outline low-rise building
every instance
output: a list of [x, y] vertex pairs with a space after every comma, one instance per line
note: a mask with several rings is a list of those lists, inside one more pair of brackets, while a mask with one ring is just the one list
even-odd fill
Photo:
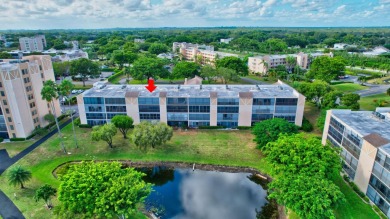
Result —
[[390, 50], [382, 46], [378, 46], [368, 51], [362, 53], [363, 55], [368, 56], [377, 56], [382, 54], [389, 53], [390, 51]]
[[142, 85], [99, 85], [77, 96], [78, 107], [80, 116], [80, 120], [82, 124], [96, 125], [107, 123], [116, 115], [127, 115], [133, 118], [135, 124], [145, 121], [156, 121], [163, 122], [171, 126], [184, 126], [188, 127], [211, 126], [222, 126], [228, 128], [235, 128], [239, 126], [250, 126], [257, 122], [273, 118], [283, 118], [301, 127], [303, 116], [305, 97], [289, 86], [280, 81], [276, 84], [272, 85], [158, 85], [155, 91], [150, 92]]
[[46, 40], [44, 35], [37, 35], [33, 37], [25, 37], [19, 38], [20, 48], [23, 51], [37, 51], [39, 52], [44, 50], [47, 45]]
[[346, 49], [349, 45], [344, 43], [338, 43], [334, 44], [334, 45], [333, 49], [338, 50], [342, 50]]
[[[25, 138], [32, 134], [33, 130], [38, 127], [43, 127], [49, 123], [44, 120], [44, 116], [52, 112], [48, 104], [41, 96], [41, 91], [44, 81], [51, 80], [55, 81], [51, 58], [50, 56], [42, 55], [25, 56], [18, 60], [0, 60], [0, 137], [5, 138]], [[61, 114], [59, 100], [54, 100], [57, 117]]]
[[233, 38], [228, 38], [226, 39], [220, 39], [220, 42], [223, 43], [229, 44], [231, 40], [232, 42]]
[[59, 54], [52, 57], [52, 61], [55, 62], [61, 61], [61, 62], [77, 60], [77, 59], [84, 58], [88, 59], [88, 53], [81, 50], [62, 50]]
[[379, 207], [387, 217], [390, 217], [390, 200], [389, 196], [390, 192], [390, 108], [377, 108], [375, 112], [367, 111], [335, 110], [328, 110], [326, 118], [322, 140], [324, 146], [328, 141], [334, 146], [341, 149], [341, 157], [343, 164], [343, 169], [349, 177], [363, 193], [367, 195], [371, 201]]
[[134, 41], [134, 43], [145, 43], [145, 39], [137, 38], [135, 38]]

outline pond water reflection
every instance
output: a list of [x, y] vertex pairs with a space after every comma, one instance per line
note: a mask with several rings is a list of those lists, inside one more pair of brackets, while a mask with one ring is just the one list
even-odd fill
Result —
[[177, 169], [162, 167], [147, 168], [138, 169], [148, 174], [143, 180], [155, 184], [153, 191], [146, 201], [147, 209], [154, 212], [163, 219], [239, 219], [249, 219], [256, 218], [256, 211], [260, 211], [262, 206], [268, 203], [266, 199], [267, 191], [250, 179], [254, 176], [249, 173], [231, 173], [221, 172], [184, 169]]

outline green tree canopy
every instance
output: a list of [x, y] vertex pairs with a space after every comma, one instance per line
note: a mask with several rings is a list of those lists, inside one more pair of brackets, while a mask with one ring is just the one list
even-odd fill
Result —
[[267, 160], [273, 167], [276, 173], [290, 173], [293, 175], [302, 172], [309, 175], [320, 174], [321, 176], [331, 178], [339, 175], [341, 168], [341, 163], [338, 155], [334, 150], [334, 149], [327, 145], [323, 146], [320, 140], [312, 136], [308, 137], [303, 133], [292, 135], [281, 134], [279, 138], [272, 142], [269, 142], [262, 150]]
[[217, 76], [226, 84], [230, 81], [238, 81], [239, 79], [239, 77], [236, 72], [232, 69], [221, 67], [217, 69]]
[[341, 104], [344, 106], [353, 110], [358, 110], [360, 109], [360, 105], [358, 101], [360, 100], [360, 95], [353, 93], [347, 93], [341, 97]]
[[58, 198], [62, 204], [60, 212], [64, 213], [68, 211], [78, 214], [85, 214], [86, 217], [93, 218], [97, 217], [108, 218], [118, 217], [122, 219], [129, 218], [138, 211], [137, 206], [144, 201], [151, 191], [151, 184], [145, 183], [142, 179], [145, 174], [136, 171], [132, 168], [122, 168], [122, 164], [118, 162], [82, 162], [81, 164], [71, 165], [68, 172], [64, 175], [60, 177], [59, 196]]
[[128, 138], [127, 137], [127, 133], [129, 129], [133, 128], [133, 119], [130, 117], [126, 115], [115, 115], [111, 120], [111, 124], [112, 122], [115, 126], [115, 127], [119, 129], [119, 130], [123, 135], [124, 139]]
[[214, 82], [212, 81], [216, 81], [215, 80], [218, 75], [217, 71], [213, 66], [209, 65], [206, 65], [201, 68], [200, 76], [205, 79], [207, 79], [209, 83]]
[[69, 80], [62, 80], [58, 87], [59, 94], [63, 96], [68, 96], [74, 88], [75, 87], [73, 83]]
[[338, 79], [338, 76], [342, 76], [345, 74], [344, 72], [346, 64], [345, 60], [341, 57], [336, 57], [332, 58], [327, 56], [322, 56], [315, 58], [313, 62], [311, 63], [309, 72], [305, 76], [311, 79], [316, 79], [325, 81], [329, 83], [332, 80]]
[[42, 199], [45, 203], [47, 207], [47, 208], [51, 209], [52, 208], [52, 204], [50, 199], [51, 199], [52, 196], [55, 196], [56, 192], [56, 189], [47, 184], [46, 184], [42, 186], [35, 191], [34, 199], [37, 201], [41, 200]]
[[165, 63], [163, 60], [156, 58], [145, 57], [141, 57], [135, 61], [132, 68], [131, 69], [131, 74], [133, 78], [137, 80], [141, 80], [145, 79], [152, 78], [156, 80], [159, 78], [166, 78], [169, 74], [168, 70], [164, 68]]
[[24, 185], [25, 182], [29, 181], [32, 177], [31, 172], [27, 170], [20, 166], [16, 166], [16, 167], [11, 168], [8, 173], [8, 180], [9, 184], [14, 186], [19, 185], [20, 185], [20, 188], [25, 188]]
[[62, 76], [69, 74], [70, 70], [71, 63], [69, 62], [53, 62], [53, 69], [55, 76], [59, 77]]
[[261, 149], [262, 148], [268, 143], [277, 140], [279, 136], [279, 134], [283, 133], [288, 134], [293, 134], [298, 132], [298, 128], [295, 124], [291, 123], [284, 119], [278, 118], [273, 118], [275, 119], [270, 119], [255, 123], [255, 125], [252, 130], [252, 134], [256, 135], [254, 140], [257, 144], [257, 147]]
[[315, 81], [311, 83], [309, 82], [303, 82], [298, 85], [298, 89], [302, 94], [306, 96], [307, 100], [308, 100], [317, 104], [318, 107], [320, 104], [320, 102], [323, 96], [331, 91], [332, 91], [332, 89], [329, 84], [323, 81], [317, 80], [315, 80]]
[[173, 129], [164, 123], [158, 123], [154, 124], [149, 122], [144, 121], [137, 125], [135, 127], [132, 133], [132, 137], [131, 138], [134, 144], [139, 147], [145, 150], [149, 147], [155, 148], [154, 147], [162, 145], [169, 141], [173, 135]]
[[159, 43], [152, 43], [148, 49], [149, 52], [156, 55], [163, 53], [165, 53], [169, 51], [169, 49], [165, 44]]
[[260, 46], [263, 52], [271, 53], [278, 52], [282, 52], [286, 50], [288, 46], [287, 45], [283, 40], [275, 38], [272, 38], [268, 39], [264, 42], [260, 44]]
[[122, 70], [124, 64], [126, 63], [128, 64], [132, 64], [138, 57], [139, 56], [135, 53], [129, 51], [121, 50], [115, 50], [111, 55], [111, 59], [116, 65], [117, 63]]
[[79, 75], [82, 77], [83, 81], [83, 85], [85, 88], [85, 81], [88, 77], [89, 76], [98, 76], [100, 73], [100, 69], [98, 64], [90, 60], [85, 58], [81, 58], [71, 62], [71, 66], [70, 71], [73, 76]]
[[248, 75], [248, 67], [244, 61], [237, 57], [229, 56], [230, 57], [225, 57], [221, 59], [217, 60], [216, 64], [217, 68], [221, 68], [222, 67], [231, 69], [235, 71], [237, 75], [245, 76]]
[[335, 108], [339, 106], [340, 105], [336, 103], [339, 97], [340, 99], [343, 95], [344, 94], [338, 91], [332, 91], [327, 93], [326, 93], [321, 100], [321, 107], [324, 108]]
[[117, 129], [114, 124], [105, 124], [101, 126], [94, 126], [92, 130], [91, 135], [93, 141], [98, 141], [102, 140], [106, 142], [110, 146], [108, 147], [113, 148], [113, 138], [116, 134], [117, 133]]
[[198, 74], [199, 72], [198, 70], [200, 66], [197, 63], [193, 62], [188, 62], [184, 61], [182, 62], [178, 62], [173, 69], [172, 74], [171, 72], [170, 78], [174, 79], [177, 78], [191, 78]]
[[12, 55], [6, 52], [0, 52], [0, 59], [12, 59], [13, 58]]

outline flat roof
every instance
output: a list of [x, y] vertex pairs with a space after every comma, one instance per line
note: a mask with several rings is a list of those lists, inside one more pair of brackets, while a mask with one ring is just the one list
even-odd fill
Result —
[[273, 97], [296, 98], [298, 97], [299, 93], [289, 86], [284, 84], [277, 84], [275, 85], [210, 85], [157, 85], [156, 91], [150, 92], [145, 88], [145, 85], [107, 85], [102, 88], [96, 87], [90, 89], [83, 93], [83, 97], [123, 97], [123, 98], [131, 92], [133, 97], [136, 91], [139, 97], [159, 97], [161, 93], [166, 93], [166, 97], [210, 97], [210, 93], [216, 93], [217, 97], [234, 98], [238, 98], [241, 92], [249, 93], [247, 92], [253, 93], [253, 98], [269, 98]]
[[[372, 111], [362, 111], [340, 110], [332, 110], [333, 116], [340, 120], [364, 138], [367, 137], [370, 139], [370, 136], [374, 133], [384, 139], [390, 140], [390, 120], [385, 116], [384, 120], [374, 115]], [[379, 148], [383, 150], [390, 155], [390, 147], [383, 146]], [[382, 116], [388, 114], [388, 112], [381, 112]], [[385, 142], [382, 143], [385, 144]]]

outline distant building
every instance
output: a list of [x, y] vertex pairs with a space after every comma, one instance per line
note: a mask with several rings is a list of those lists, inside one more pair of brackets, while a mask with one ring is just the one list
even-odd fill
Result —
[[338, 43], [334, 44], [334, 45], [333, 49], [338, 50], [343, 50], [347, 48], [348, 44], [342, 43]]
[[174, 54], [172, 53], [164, 53], [157, 55], [157, 58], [166, 59], [173, 60], [174, 56]]
[[200, 76], [195, 75], [195, 77], [191, 79], [189, 79], [185, 78], [184, 85], [200, 85], [202, 84], [203, 78], [199, 77]]
[[77, 41], [64, 41], [64, 44], [68, 47], [71, 45], [72, 48], [70, 49], [74, 50], [78, 50], [79, 48], [79, 42]]
[[144, 85], [111, 85], [99, 84], [95, 87], [77, 96], [77, 100], [81, 124], [98, 125], [109, 123], [115, 115], [127, 115], [133, 118], [135, 125], [143, 121], [157, 121], [165, 123], [171, 126], [187, 127], [212, 126], [222, 126], [226, 128], [235, 128], [239, 126], [250, 126], [257, 122], [273, 118], [282, 118], [301, 127], [305, 102], [305, 97], [283, 82], [278, 80], [277, 84], [269, 85], [158, 85], [155, 91], [149, 92]]
[[328, 56], [333, 57], [333, 53], [318, 53], [320, 52], [307, 54], [301, 52], [297, 54], [279, 55], [270, 55], [251, 57], [248, 58], [248, 67], [250, 72], [253, 73], [266, 74], [269, 70], [271, 68], [275, 68], [280, 65], [284, 65], [286, 66], [288, 65], [287, 61], [287, 57], [291, 56], [295, 58], [296, 60], [296, 65], [303, 69], [308, 69], [312, 60], [319, 56]]
[[[47, 102], [43, 100], [40, 93], [43, 86], [43, 82], [49, 80], [55, 80], [51, 59], [51, 57], [46, 55], [35, 55], [24, 57], [20, 60], [2, 60], [0, 63], [0, 137], [5, 138], [25, 138], [29, 136], [36, 127], [45, 127], [48, 123], [43, 117], [52, 112]], [[56, 98], [54, 102], [57, 117], [61, 114], [59, 102]]]
[[134, 43], [145, 43], [145, 39], [136, 38], [135, 40], [134, 38]]
[[390, 190], [390, 108], [376, 108], [375, 112], [367, 111], [335, 110], [328, 110], [326, 118], [322, 140], [323, 145], [329, 142], [335, 147], [340, 149], [340, 155], [342, 159], [342, 166], [344, 171], [362, 192], [389, 218], [390, 218], [390, 202], [389, 198]]
[[226, 39], [220, 39], [220, 42], [223, 43], [229, 44], [231, 40], [232, 42], [233, 38], [228, 38]]
[[219, 59], [230, 56], [238, 57], [238, 55], [236, 54], [227, 53], [215, 51], [213, 46], [203, 45], [181, 42], [182, 43], [174, 42], [173, 44], [173, 48], [172, 48], [174, 52], [178, 52], [181, 56], [183, 58], [186, 60], [191, 61], [196, 61], [203, 65], [206, 64], [215, 65], [216, 60]]
[[363, 52], [363, 55], [368, 56], [376, 56], [386, 53], [390, 52], [390, 50], [382, 46], [378, 46], [374, 48], [371, 51]]
[[45, 36], [43, 35], [37, 35], [33, 37], [25, 37], [19, 38], [20, 48], [23, 51], [39, 51], [37, 52], [43, 51], [46, 46], [47, 46]]
[[52, 59], [53, 62], [59, 61], [63, 62], [68, 61], [78, 60], [76, 59], [84, 58], [88, 59], [88, 53], [81, 50], [62, 50], [60, 54], [53, 56]]

